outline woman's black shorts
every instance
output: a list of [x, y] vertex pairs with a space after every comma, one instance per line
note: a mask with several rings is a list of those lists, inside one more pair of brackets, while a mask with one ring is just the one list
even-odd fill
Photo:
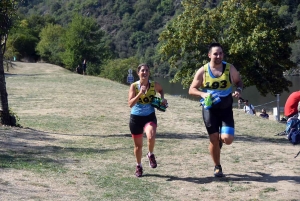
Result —
[[138, 135], [143, 134], [145, 125], [148, 123], [155, 123], [153, 124], [157, 125], [157, 119], [155, 113], [156, 112], [154, 112], [147, 116], [139, 116], [131, 114], [130, 116], [130, 120], [129, 124], [130, 130], [132, 135]]

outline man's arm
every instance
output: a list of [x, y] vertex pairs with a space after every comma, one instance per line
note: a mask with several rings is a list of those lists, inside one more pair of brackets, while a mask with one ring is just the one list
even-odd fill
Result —
[[239, 98], [241, 95], [243, 88], [243, 84], [239, 73], [233, 65], [231, 65], [230, 68], [230, 73], [232, 84], [233, 82], [236, 87], [235, 92], [234, 90], [233, 96]]
[[190, 86], [189, 91], [189, 95], [191, 95], [204, 98], [207, 96], [207, 93], [200, 91], [199, 90], [200, 87], [203, 82], [204, 67], [201, 67], [196, 73], [193, 80], [191, 85]]

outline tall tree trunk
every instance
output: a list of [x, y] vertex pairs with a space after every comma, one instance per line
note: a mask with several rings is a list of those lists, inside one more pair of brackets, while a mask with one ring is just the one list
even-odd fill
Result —
[[1, 123], [4, 125], [11, 125], [11, 120], [9, 112], [8, 100], [8, 96], [6, 88], [5, 76], [4, 74], [3, 57], [2, 51], [3, 46], [0, 46], [0, 82], [0, 88], [1, 102], [2, 110], [1, 119]]

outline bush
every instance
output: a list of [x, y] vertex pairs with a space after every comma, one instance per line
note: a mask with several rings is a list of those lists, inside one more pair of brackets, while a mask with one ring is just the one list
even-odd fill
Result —
[[100, 76], [123, 84], [127, 84], [127, 82], [128, 70], [131, 69], [135, 80], [139, 79], [136, 73], [136, 69], [139, 64], [138, 58], [133, 57], [126, 59], [122, 59], [112, 60], [108, 61], [103, 67], [103, 69], [100, 75]]

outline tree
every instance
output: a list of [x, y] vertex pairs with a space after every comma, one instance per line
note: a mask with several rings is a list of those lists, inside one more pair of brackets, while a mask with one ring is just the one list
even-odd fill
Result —
[[8, 36], [9, 31], [12, 26], [12, 20], [13, 18], [16, 14], [17, 4], [21, 1], [13, 0], [1, 0], [0, 3], [0, 86], [1, 104], [2, 108], [1, 123], [4, 125], [12, 125], [16, 122], [13, 122], [9, 112], [8, 100], [7, 96], [8, 96], [6, 88], [6, 84], [5, 79], [3, 62], [4, 52], [5, 54], [6, 43]]
[[68, 26], [62, 40], [63, 40], [65, 52], [62, 55], [62, 60], [65, 65], [67, 69], [74, 70], [85, 58], [89, 62], [96, 64], [101, 64], [102, 61], [110, 57], [110, 52], [108, 46], [103, 39], [104, 39], [105, 33], [100, 28], [100, 27], [93, 18], [84, 17], [79, 15], [75, 15], [72, 21]]
[[40, 35], [40, 40], [38, 44], [37, 45], [36, 49], [39, 54], [44, 61], [49, 62], [53, 64], [60, 65], [62, 64], [61, 56], [59, 56], [63, 53], [64, 49], [62, 47], [62, 43], [61, 39], [65, 31], [60, 25], [48, 24], [46, 27], [41, 30]]
[[138, 59], [134, 57], [129, 57], [131, 58], [123, 59], [110, 60], [104, 65], [103, 70], [101, 73], [101, 77], [107, 78], [114, 81], [124, 84], [128, 84], [127, 82], [128, 70], [131, 69], [133, 73], [134, 79], [135, 80], [139, 79], [138, 78], [138, 76], [136, 72], [136, 69], [139, 64]]
[[[163, 59], [168, 61], [173, 68], [178, 68], [174, 81], [181, 81], [184, 87], [188, 87], [192, 81], [195, 71], [204, 64], [208, 62], [207, 51], [208, 45], [212, 42], [220, 42], [223, 46], [227, 61], [235, 66], [240, 71], [245, 87], [255, 85], [258, 90], [262, 95], [282, 93], [283, 91], [287, 91], [291, 84], [283, 75], [283, 72], [295, 66], [295, 63], [290, 60], [291, 52], [289, 45], [297, 39], [296, 34], [296, 27], [286, 24], [285, 19], [279, 16], [276, 7], [271, 5], [278, 2], [274, 0], [261, 1], [251, 0], [233, 0], [223, 1], [217, 6], [213, 8], [204, 8], [206, 0], [186, 0], [182, 2], [184, 8], [184, 12], [172, 21], [161, 34], [159, 39], [161, 44], [160, 52], [162, 53]], [[267, 2], [270, 6], [262, 6]]]
[[10, 52], [15, 52], [15, 57], [16, 55], [21, 59], [25, 59], [29, 61], [37, 61], [39, 58], [36, 51], [36, 46], [40, 39], [39, 34], [44, 27], [48, 24], [50, 23], [54, 23], [54, 19], [50, 16], [49, 15], [41, 16], [33, 15], [25, 19], [19, 20], [15, 20], [14, 25], [14, 26], [10, 31], [10, 36], [7, 42], [7, 50]]

